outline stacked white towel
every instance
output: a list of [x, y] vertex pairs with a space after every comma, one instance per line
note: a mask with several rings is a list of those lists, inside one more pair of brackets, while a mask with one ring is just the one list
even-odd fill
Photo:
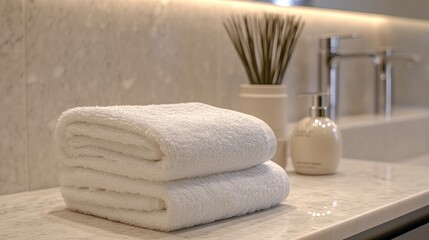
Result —
[[59, 150], [59, 155], [65, 166], [61, 180], [62, 194], [68, 207], [78, 211], [133, 225], [159, 230], [169, 231], [256, 211], [276, 205], [286, 198], [289, 192], [289, 182], [284, 170], [269, 160], [275, 153], [276, 139], [271, 129], [262, 121], [252, 116], [199, 103], [173, 104], [140, 106], [83, 107], [69, 110], [63, 113], [57, 124], [56, 134]]

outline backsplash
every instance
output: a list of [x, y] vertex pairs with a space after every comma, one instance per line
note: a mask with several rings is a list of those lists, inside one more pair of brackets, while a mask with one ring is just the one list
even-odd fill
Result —
[[0, 194], [22, 191], [27, 190], [27, 178], [28, 174], [26, 156], [26, 87], [24, 75], [25, 73], [24, 29], [23, 16], [23, 6], [20, 1], [9, 0], [5, 1], [0, 1], [0, 125]]
[[[404, 64], [397, 64], [395, 91], [397, 104], [425, 106], [429, 104], [429, 96], [426, 92], [429, 86], [428, 76], [429, 66], [425, 58], [429, 53], [425, 45], [429, 38], [428, 22], [371, 15], [304, 8], [283, 8], [262, 4], [214, 0], [41, 0], [2, 0], [0, 5], [0, 91], [2, 98], [0, 105], [0, 194], [57, 186], [61, 163], [56, 159], [53, 133], [57, 119], [64, 110], [77, 106], [90, 105], [148, 104], [198, 101], [221, 107], [236, 109], [239, 85], [248, 82], [239, 60], [222, 24], [223, 20], [232, 14], [248, 12], [278, 12], [302, 15], [307, 23], [286, 75], [286, 83], [288, 87], [290, 120], [295, 121], [306, 113], [306, 102], [298, 99], [298, 92], [317, 90], [317, 66], [318, 36], [328, 33], [358, 33], [361, 38], [342, 42], [342, 48], [348, 50], [368, 50], [389, 45], [401, 50], [420, 54], [422, 59], [418, 65], [409, 67]], [[373, 112], [374, 78], [373, 66], [369, 60], [352, 60], [341, 62], [340, 115]]]

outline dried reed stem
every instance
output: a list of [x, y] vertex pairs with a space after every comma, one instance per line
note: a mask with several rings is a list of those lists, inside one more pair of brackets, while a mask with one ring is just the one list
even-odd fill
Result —
[[265, 13], [261, 16], [254, 15], [232, 16], [224, 22], [224, 26], [240, 58], [251, 84], [281, 84], [286, 70], [295, 47], [305, 24], [301, 17], [291, 16], [285, 16]]

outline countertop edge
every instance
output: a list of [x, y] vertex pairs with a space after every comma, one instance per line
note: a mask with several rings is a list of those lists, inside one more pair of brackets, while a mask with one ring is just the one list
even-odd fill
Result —
[[311, 233], [302, 236], [296, 239], [304, 240], [308, 239], [343, 239], [354, 235], [404, 215], [411, 212], [427, 206], [429, 201], [429, 190], [426, 190], [386, 205], [345, 220], [334, 224]]

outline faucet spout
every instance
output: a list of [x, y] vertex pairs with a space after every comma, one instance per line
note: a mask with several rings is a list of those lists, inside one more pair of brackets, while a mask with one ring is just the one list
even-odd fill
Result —
[[370, 58], [374, 59], [377, 57], [377, 53], [374, 51], [364, 51], [360, 52], [336, 52], [330, 57], [334, 60], [335, 59], [346, 59], [363, 58]]

